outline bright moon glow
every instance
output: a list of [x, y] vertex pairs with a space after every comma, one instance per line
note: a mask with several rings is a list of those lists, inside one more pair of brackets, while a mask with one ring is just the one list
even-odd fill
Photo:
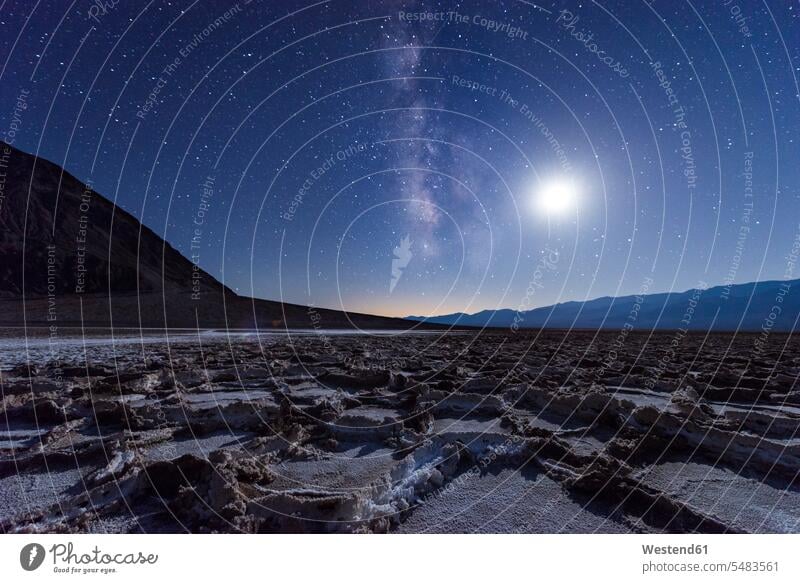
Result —
[[536, 200], [538, 207], [549, 215], [561, 214], [574, 207], [578, 196], [577, 188], [572, 180], [560, 179], [545, 183], [539, 191]]

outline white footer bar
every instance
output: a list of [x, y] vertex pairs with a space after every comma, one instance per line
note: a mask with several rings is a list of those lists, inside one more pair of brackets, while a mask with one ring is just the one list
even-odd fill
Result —
[[428, 581], [495, 581], [503, 577], [523, 581], [725, 581], [800, 581], [799, 561], [800, 535], [354, 535], [0, 535], [0, 579], [4, 581], [143, 581], [147, 580], [226, 583], [252, 580], [279, 581], [374, 582], [419, 580]]

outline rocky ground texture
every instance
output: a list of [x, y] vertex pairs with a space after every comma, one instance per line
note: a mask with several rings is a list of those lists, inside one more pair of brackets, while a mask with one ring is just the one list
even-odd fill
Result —
[[305, 334], [235, 335], [208, 333], [166, 337], [139, 337], [6, 341], [2, 346], [0, 433], [0, 532], [800, 532], [800, 392], [796, 384], [800, 366], [799, 340], [783, 335], [582, 332], [406, 334], [328, 334], [313, 331]]

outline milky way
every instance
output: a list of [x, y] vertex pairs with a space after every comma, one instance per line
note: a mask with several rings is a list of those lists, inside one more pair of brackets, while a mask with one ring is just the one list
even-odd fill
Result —
[[[353, 1], [200, 3], [191, 1], [136, 3], [79, 0], [71, 3], [4, 2], [0, 11], [0, 131], [14, 146], [54, 161], [139, 218], [188, 257], [240, 293], [304, 304], [394, 315], [435, 314], [525, 305], [635, 293], [647, 282], [651, 292], [789, 277], [786, 257], [800, 234], [796, 137], [800, 121], [798, 3], [733, 0], [714, 2], [439, 2]], [[568, 179], [579, 186], [575, 204], [555, 217], [541, 211], [534, 201], [543, 183]], [[538, 268], [543, 258], [558, 258], [543, 275]], [[536, 273], [535, 297], [526, 296]]]

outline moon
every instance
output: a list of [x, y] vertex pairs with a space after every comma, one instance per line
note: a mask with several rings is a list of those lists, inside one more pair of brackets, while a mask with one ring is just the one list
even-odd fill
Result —
[[547, 215], [560, 215], [575, 207], [578, 199], [578, 190], [577, 186], [573, 180], [566, 178], [557, 178], [544, 183], [538, 191], [535, 198], [538, 208]]

